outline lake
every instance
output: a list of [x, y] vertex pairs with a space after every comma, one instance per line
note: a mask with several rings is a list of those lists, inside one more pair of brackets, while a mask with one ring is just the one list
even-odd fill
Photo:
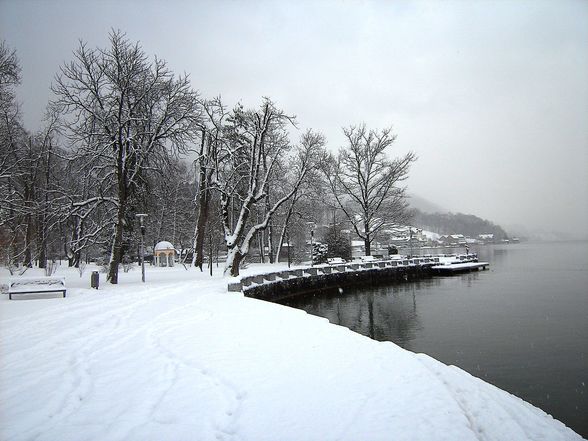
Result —
[[554, 243], [525, 243], [472, 247], [481, 260], [490, 262], [489, 270], [386, 286], [345, 288], [340, 295], [319, 294], [289, 299], [283, 303], [323, 317], [374, 339], [391, 341], [408, 350], [425, 353], [445, 363], [458, 366], [472, 374], [516, 395], [549, 413], [588, 439], [588, 242], [558, 242]]

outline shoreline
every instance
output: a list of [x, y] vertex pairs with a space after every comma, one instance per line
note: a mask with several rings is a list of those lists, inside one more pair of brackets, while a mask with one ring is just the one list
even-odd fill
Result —
[[[3, 421], [9, 421], [0, 431], [3, 439], [77, 440], [76, 429], [83, 423], [88, 439], [228, 439], [271, 440], [388, 439], [392, 432], [396, 439], [478, 439], [482, 433], [489, 439], [582, 439], [579, 435], [539, 409], [455, 367], [445, 365], [425, 355], [409, 352], [390, 342], [381, 343], [295, 309], [226, 292], [227, 278], [176, 268], [147, 272], [147, 285], [140, 284], [140, 270], [122, 275], [120, 286], [103, 286], [97, 291], [87, 288], [87, 280], [68, 273], [68, 298], [62, 299], [16, 301], [0, 300], [0, 335], [4, 357], [0, 374], [0, 406]], [[260, 274], [269, 266], [255, 266], [244, 271], [244, 275]]]

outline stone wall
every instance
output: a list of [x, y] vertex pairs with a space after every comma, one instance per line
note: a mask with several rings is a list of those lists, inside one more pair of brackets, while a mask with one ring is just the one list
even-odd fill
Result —
[[384, 261], [369, 263], [356, 263], [339, 265], [304, 268], [259, 275], [242, 278], [240, 283], [229, 284], [229, 291], [242, 291], [245, 296], [270, 301], [274, 301], [301, 294], [353, 285], [366, 284], [375, 285], [385, 283], [417, 280], [431, 275], [431, 268], [436, 262], [432, 259], [411, 259], [402, 261]]

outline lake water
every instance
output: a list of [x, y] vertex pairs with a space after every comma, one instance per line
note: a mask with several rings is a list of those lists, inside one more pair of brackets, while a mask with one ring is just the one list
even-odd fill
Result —
[[289, 300], [284, 303], [307, 311], [377, 340], [389, 340], [411, 351], [425, 353], [447, 364], [457, 365], [468, 372], [520, 397], [549, 413], [588, 439], [588, 242], [563, 243], [529, 243], [487, 246], [471, 249], [479, 254], [479, 259], [490, 262], [490, 270], [445, 277], [437, 277], [416, 282], [373, 287], [346, 288], [341, 295], [312, 295]]

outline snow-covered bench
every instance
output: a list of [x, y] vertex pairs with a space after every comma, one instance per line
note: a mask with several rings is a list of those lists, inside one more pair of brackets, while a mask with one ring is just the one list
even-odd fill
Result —
[[334, 265], [345, 264], [346, 262], [345, 260], [339, 257], [332, 257], [334, 258], [329, 258], [327, 259], [327, 263], [330, 265]]
[[56, 293], [62, 293], [63, 297], [66, 297], [65, 277], [28, 277], [26, 278], [21, 278], [11, 279], [9, 282], [9, 299], [12, 299], [14, 295], [24, 298], [38, 298], [37, 295], [42, 295]]

